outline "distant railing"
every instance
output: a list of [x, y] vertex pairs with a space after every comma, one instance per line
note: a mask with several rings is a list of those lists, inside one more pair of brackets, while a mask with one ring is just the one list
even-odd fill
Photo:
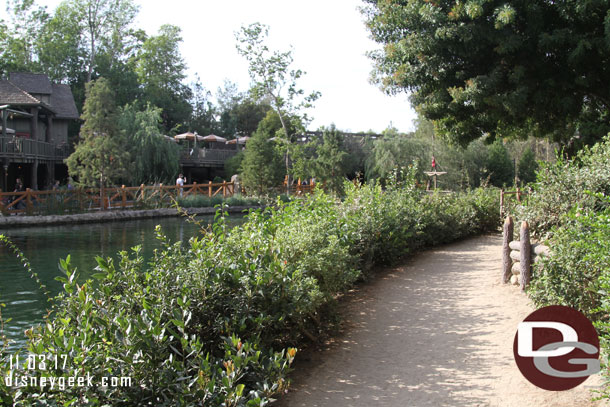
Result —
[[212, 197], [219, 195], [226, 197], [233, 196], [235, 187], [234, 182], [211, 183], [204, 184], [195, 183], [181, 187], [176, 185], [168, 185], [129, 187], [119, 187], [91, 189], [84, 189], [35, 191], [30, 189], [20, 192], [0, 192], [0, 211], [5, 215], [24, 213], [28, 214], [51, 213], [59, 214], [68, 212], [81, 211], [79, 212], [143, 207], [151, 204], [168, 206], [174, 198], [201, 195]]
[[506, 204], [506, 197], [512, 195], [516, 195], [517, 202], [521, 203], [523, 198], [528, 196], [529, 192], [528, 191], [524, 191], [517, 187], [515, 191], [506, 191], [503, 189], [500, 190], [500, 213], [502, 220], [505, 216]]
[[62, 159], [68, 156], [67, 146], [59, 146], [51, 143], [19, 137], [0, 137], [0, 156], [11, 158], [22, 158], [57, 159]]
[[223, 149], [202, 149], [197, 148], [189, 150], [183, 150], [181, 153], [180, 160], [182, 164], [209, 164], [222, 165], [225, 161], [238, 153], [238, 150], [233, 149], [229, 150]]

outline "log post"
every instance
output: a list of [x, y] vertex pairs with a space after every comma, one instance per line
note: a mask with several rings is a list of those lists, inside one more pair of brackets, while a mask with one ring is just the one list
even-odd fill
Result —
[[126, 194], [125, 185], [122, 185], [121, 189], [122, 195], [122, 203], [121, 205], [124, 210], [126, 207]]
[[222, 187], [223, 194], [223, 198], [226, 198], [226, 182], [227, 181], [223, 180]]
[[211, 197], [212, 195], [212, 181], [209, 181], [208, 184], [208, 197]]
[[503, 188], [501, 188], [500, 193], [500, 217], [502, 218], [504, 214], [504, 192]]
[[29, 215], [32, 211], [32, 200], [31, 198], [32, 192], [30, 188], [27, 188], [26, 191], [26, 211]]
[[511, 249], [509, 245], [513, 238], [514, 228], [514, 223], [512, 217], [508, 216], [504, 222], [503, 233], [503, 269], [502, 282], [507, 283], [510, 279], [512, 274], [511, 270], [512, 264], [512, 260], [510, 256]]
[[528, 223], [524, 221], [521, 226], [520, 233], [520, 263], [521, 269], [520, 276], [521, 290], [524, 291], [526, 286], [529, 284], [530, 277], [531, 259], [531, 247], [530, 240], [529, 227]]

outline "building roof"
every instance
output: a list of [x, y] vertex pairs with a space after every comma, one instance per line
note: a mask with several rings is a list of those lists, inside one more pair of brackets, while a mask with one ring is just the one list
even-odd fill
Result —
[[35, 98], [28, 93], [23, 90], [19, 88], [14, 84], [7, 80], [0, 80], [0, 105], [8, 104], [11, 105], [13, 104], [18, 105], [38, 105], [42, 102]]
[[73, 119], [79, 119], [79, 114], [74, 99], [73, 95], [69, 86], [64, 84], [52, 84], [52, 92], [50, 100], [50, 103], [53, 109], [56, 113], [56, 118]]
[[9, 80], [21, 89], [31, 94], [41, 94], [48, 95], [52, 94], [52, 85], [47, 75], [43, 74], [26, 73], [18, 72], [18, 73], [9, 73]]
[[[56, 118], [61, 119], [78, 119], [79, 115], [70, 86], [62, 84], [52, 84], [46, 75], [41, 74], [11, 73], [9, 80], [0, 80], [0, 105], [27, 106], [41, 106], [54, 113]], [[49, 95], [49, 103], [40, 100], [40, 96], [36, 97], [36, 95]]]

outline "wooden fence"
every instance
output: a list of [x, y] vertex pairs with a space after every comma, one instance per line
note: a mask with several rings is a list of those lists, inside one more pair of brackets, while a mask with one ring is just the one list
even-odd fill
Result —
[[503, 189], [500, 190], [500, 215], [502, 220], [506, 214], [505, 209], [507, 198], [508, 196], [515, 195], [517, 200], [517, 202], [521, 203], [523, 198], [528, 196], [529, 192], [527, 191], [523, 191], [518, 187], [513, 191], [506, 191]]
[[161, 205], [171, 203], [172, 199], [199, 195], [211, 197], [216, 196], [229, 197], [234, 195], [236, 185], [232, 182], [210, 183], [204, 184], [193, 183], [182, 187], [175, 185], [167, 185], [128, 187], [124, 186], [111, 188], [60, 190], [36, 191], [30, 189], [20, 192], [0, 192], [0, 211], [5, 215], [24, 213], [30, 214], [43, 213], [63, 213], [73, 211], [86, 211], [135, 208], [150, 205]]
[[531, 270], [532, 263], [539, 261], [539, 259], [550, 254], [550, 247], [540, 244], [531, 244], [530, 237], [529, 226], [527, 222], [522, 222], [519, 234], [519, 240], [513, 241], [514, 229], [514, 224], [512, 219], [509, 215], [504, 222], [503, 235], [503, 254], [502, 281], [506, 283], [510, 282], [515, 285], [520, 285], [522, 291], [524, 291], [530, 280]]

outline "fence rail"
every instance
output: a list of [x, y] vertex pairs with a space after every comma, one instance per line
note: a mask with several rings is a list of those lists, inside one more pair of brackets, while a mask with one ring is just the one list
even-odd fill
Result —
[[33, 214], [44, 212], [63, 213], [73, 211], [91, 211], [134, 208], [144, 206], [151, 203], [168, 203], [179, 197], [202, 195], [211, 197], [220, 195], [224, 197], [234, 196], [235, 190], [235, 184], [231, 182], [214, 183], [210, 182], [206, 184], [189, 184], [182, 187], [175, 185], [168, 185], [129, 187], [124, 186], [107, 188], [62, 190], [36, 191], [30, 189], [20, 192], [0, 192], [0, 211], [5, 215], [24, 213]]

